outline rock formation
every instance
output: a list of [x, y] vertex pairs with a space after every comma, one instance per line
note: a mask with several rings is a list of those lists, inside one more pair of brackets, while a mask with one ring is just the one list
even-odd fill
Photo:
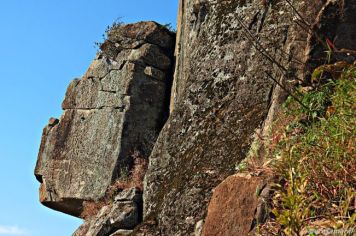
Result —
[[84, 76], [71, 82], [62, 105], [64, 112], [60, 119], [51, 119], [48, 125], [44, 128], [42, 140], [35, 172], [37, 179], [41, 182], [40, 199], [43, 204], [51, 208], [79, 217], [83, 209], [82, 205], [83, 201], [97, 201], [104, 197], [106, 191], [113, 181], [125, 175], [132, 167], [134, 163], [132, 155], [136, 151], [143, 158], [147, 158], [167, 116], [172, 66], [172, 54], [174, 42], [174, 37], [168, 30], [153, 22], [140, 22], [140, 23], [114, 27], [111, 31], [97, 56]]
[[[314, 42], [311, 38], [324, 36], [325, 30], [318, 32], [316, 37], [311, 30], [313, 25], [328, 25], [321, 16], [315, 19], [315, 15], [333, 6], [335, 26], [330, 31], [344, 32], [337, 41], [344, 43], [341, 47], [353, 49], [350, 35], [356, 32], [354, 18], [351, 13], [355, 6], [354, 1], [314, 1], [312, 5], [306, 1], [291, 2], [287, 1], [224, 1], [209, 0], [186, 1], [182, 0], [180, 4], [176, 48], [176, 67], [171, 99], [171, 112], [170, 117], [160, 135], [150, 157], [150, 163], [146, 178], [144, 196], [144, 213], [148, 223], [136, 232], [140, 235], [193, 235], [196, 228], [206, 216], [213, 189], [224, 179], [234, 172], [235, 165], [245, 158], [252, 142], [255, 132], [261, 132], [266, 135], [285, 93], [278, 83], [288, 87], [304, 81], [304, 77], [311, 69], [305, 63], [318, 57], [308, 53], [312, 45], [318, 44], [319, 49], [321, 41]], [[249, 192], [242, 188], [239, 193], [247, 198], [251, 197]], [[227, 231], [226, 235], [233, 235], [241, 229], [234, 231]], [[220, 199], [223, 206], [226, 199]], [[208, 229], [215, 226], [207, 225]], [[254, 223], [250, 221], [249, 228]], [[249, 211], [254, 212], [255, 208]]]
[[[303, 60], [302, 46], [306, 44], [307, 33], [293, 23], [294, 14], [287, 2], [272, 3], [265, 5], [258, 1], [182, 1], [180, 11], [181, 23], [177, 43], [177, 64], [172, 93], [171, 115], [160, 136], [150, 157], [150, 164], [146, 177], [146, 183], [144, 195], [145, 217], [158, 221], [153, 231], [159, 231], [163, 235], [192, 235], [197, 223], [206, 217], [208, 204], [212, 195], [212, 190], [224, 179], [235, 172], [235, 165], [245, 158], [256, 130], [261, 127], [269, 112], [274, 97], [281, 97], [274, 81], [269, 78], [269, 74], [278, 80], [287, 76], [283, 69], [302, 73], [302, 67], [296, 62]], [[301, 3], [298, 9], [305, 6]]]
[[[331, 60], [354, 60], [356, 23], [353, 14], [356, 8], [355, 0], [328, 1], [324, 0], [309, 1], [215, 0], [180, 0], [175, 51], [175, 68], [172, 89], [174, 40], [172, 34], [162, 26], [152, 22], [143, 22], [115, 27], [108, 33], [108, 39], [101, 46], [101, 50], [83, 78], [70, 83], [63, 105], [64, 113], [60, 120], [52, 119], [44, 130], [35, 175], [41, 183], [41, 202], [48, 207], [79, 217], [83, 210], [83, 202], [95, 202], [104, 198], [110, 185], [134, 167], [133, 152], [138, 151], [143, 158], [149, 158], [149, 166], [145, 178], [142, 202], [140, 189], [135, 188], [120, 190], [115, 199], [82, 225], [74, 235], [78, 236], [85, 235], [163, 235], [247, 235], [258, 221], [262, 221], [265, 216], [262, 202], [268, 197], [270, 175], [249, 176], [235, 175], [237, 165], [246, 158], [257, 133], [266, 136], [288, 89], [307, 81], [311, 71], [321, 63], [320, 57], [325, 57], [325, 37], [338, 50]], [[257, 189], [264, 191], [260, 196], [254, 195]], [[141, 224], [131, 231], [142, 220]]]

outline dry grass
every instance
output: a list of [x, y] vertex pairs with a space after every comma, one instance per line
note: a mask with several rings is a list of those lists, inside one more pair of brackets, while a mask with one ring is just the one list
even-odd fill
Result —
[[[356, 69], [354, 65], [347, 65], [342, 69], [342, 73], [331, 73], [327, 75], [322, 67], [323, 73], [318, 73], [318, 85], [315, 90], [305, 92], [300, 98], [309, 109], [302, 108], [296, 101], [289, 100], [278, 124], [274, 129], [274, 136], [268, 143], [268, 154], [272, 157], [270, 167], [280, 180], [275, 186], [275, 191], [271, 205], [271, 216], [265, 224], [259, 226], [258, 231], [260, 235], [287, 235], [291, 236], [302, 235], [310, 229], [317, 227], [325, 227], [331, 229], [348, 229], [354, 227], [356, 218], [356, 154], [355, 150], [356, 138], [356, 116], [355, 112], [356, 90]], [[319, 226], [322, 221], [324, 226]]]
[[143, 182], [146, 171], [148, 166], [148, 162], [147, 159], [142, 157], [138, 151], [135, 151], [132, 155], [133, 161], [134, 159], [134, 164], [132, 170], [127, 175], [125, 174], [114, 183], [109, 189], [108, 195], [109, 194], [110, 196], [112, 192], [114, 192], [119, 189], [124, 189], [131, 188], [135, 187], [143, 191]]
[[83, 210], [80, 217], [84, 219], [88, 219], [97, 215], [100, 210], [104, 206], [112, 204], [113, 200], [118, 193], [123, 190], [136, 187], [141, 191], [143, 191], [143, 182], [144, 178], [148, 165], [147, 159], [141, 156], [140, 152], [136, 151], [132, 155], [133, 161], [134, 159], [134, 164], [132, 170], [117, 180], [110, 186], [108, 188], [106, 192], [105, 197], [97, 201], [87, 201], [83, 203]]
[[92, 217], [97, 215], [100, 210], [105, 206], [109, 204], [105, 201], [91, 202], [93, 201], [87, 201], [83, 203], [83, 210], [80, 216], [80, 217], [84, 219], [88, 219], [92, 218]]

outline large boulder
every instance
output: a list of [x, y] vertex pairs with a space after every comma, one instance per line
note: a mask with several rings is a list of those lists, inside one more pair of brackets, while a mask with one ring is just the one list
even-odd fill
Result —
[[301, 28], [294, 8], [303, 13], [306, 21], [312, 22], [324, 1], [307, 2], [299, 0], [293, 8], [285, 1], [269, 1], [251, 0], [247, 1], [225, 0], [197, 0], [185, 1], [181, 0], [177, 33], [176, 58], [176, 67], [171, 99], [171, 114], [158, 139], [150, 158], [150, 165], [145, 179], [144, 206], [145, 224], [134, 232], [138, 235], [193, 235], [198, 222], [205, 219], [213, 188], [235, 172], [235, 166], [246, 157], [256, 129], [260, 128], [268, 115], [275, 94], [283, 95], [275, 80], [284, 84], [301, 80], [304, 70], [304, 60], [308, 31]]
[[174, 40], [174, 35], [169, 30], [154, 22], [140, 22], [136, 24], [116, 25], [109, 33], [108, 38], [101, 46], [101, 50], [85, 74], [81, 79], [75, 79], [69, 86], [62, 107], [64, 111], [60, 119], [51, 119], [49, 123], [44, 129], [36, 167], [34, 173], [41, 184], [40, 191], [40, 199], [43, 204], [53, 209], [75, 216], [81, 216], [83, 201], [96, 201], [103, 198], [108, 188], [117, 178], [130, 172], [134, 164], [133, 153], [139, 153], [141, 158], [147, 158], [158, 135], [166, 119], [168, 111], [169, 94], [173, 64], [172, 59]]
[[267, 201], [270, 193], [268, 183], [268, 177], [257, 177], [249, 175], [235, 175], [229, 177], [220, 184], [214, 189], [213, 195], [209, 204], [207, 215], [202, 232], [202, 236], [217, 236], [215, 235], [225, 236], [248, 235], [251, 230], [259, 223], [261, 223], [266, 216], [265, 212], [267, 211]]

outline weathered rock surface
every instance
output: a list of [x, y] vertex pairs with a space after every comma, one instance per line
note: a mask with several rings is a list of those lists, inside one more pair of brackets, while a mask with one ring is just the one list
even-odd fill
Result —
[[[204, 226], [202, 236], [226, 236], [247, 235], [256, 224], [256, 223], [263, 214], [260, 214], [264, 206], [264, 200], [261, 200], [261, 195], [266, 195], [262, 193], [266, 189], [267, 183], [266, 178], [261, 177], [243, 176], [235, 175], [229, 177], [215, 188], [213, 195], [209, 204], [207, 217], [206, 217]], [[257, 211], [260, 216], [256, 216]]]
[[87, 220], [72, 236], [108, 236], [112, 234], [115, 235], [125, 235], [131, 232], [134, 227], [139, 224], [141, 220], [142, 208], [142, 193], [136, 188], [132, 188], [130, 189], [126, 189], [119, 193], [115, 198], [112, 204], [107, 205], [101, 208], [99, 212], [94, 216]]
[[64, 112], [60, 119], [51, 119], [49, 123], [44, 130], [35, 173], [37, 179], [41, 182], [40, 199], [43, 204], [56, 210], [76, 216], [81, 214], [83, 201], [96, 201], [103, 198], [108, 187], [116, 178], [120, 177], [120, 170], [130, 170], [134, 164], [132, 156], [133, 152], [139, 152], [142, 158], [147, 158], [162, 126], [167, 116], [171, 75], [173, 63], [172, 59], [174, 40], [174, 35], [163, 27], [153, 22], [139, 22], [141, 23], [118, 26], [111, 31], [107, 40], [103, 43], [102, 48], [82, 79], [75, 79], [69, 86], [62, 105]]
[[[144, 214], [148, 223], [135, 231], [135, 235], [194, 235], [196, 223], [206, 218], [208, 204], [212, 195], [212, 189], [228, 176], [234, 173], [235, 164], [245, 158], [256, 129], [261, 127], [270, 111], [271, 104], [285, 94], [276, 88], [276, 84], [271, 77], [285, 84], [289, 81], [294, 82], [303, 77], [308, 32], [297, 25], [298, 16], [292, 7], [285, 1], [266, 1], [198, 0], [196, 1], [181, 1], [180, 8], [176, 52], [176, 68], [171, 100], [171, 115], [159, 137], [150, 158], [150, 164], [146, 177], [144, 197]], [[294, 7], [304, 15], [306, 21], [312, 22], [322, 6], [323, 0], [310, 4], [299, 0]]]
[[132, 230], [117, 230], [116, 232], [110, 235], [111, 236], [125, 236], [129, 235], [134, 231]]
[[[132, 153], [137, 150], [145, 159], [150, 155], [150, 162], [145, 182], [143, 207], [140, 194], [134, 189], [121, 192], [112, 203], [102, 208], [97, 215], [89, 219], [76, 231], [75, 236], [165, 235], [247, 235], [253, 228], [256, 222], [262, 222], [266, 215], [263, 199], [269, 195], [266, 178], [235, 175], [235, 166], [246, 157], [257, 130], [263, 138], [268, 136], [269, 129], [288, 90], [297, 83], [306, 83], [311, 70], [323, 62], [321, 58], [327, 57], [327, 44], [333, 49], [330, 60], [355, 60], [356, 0], [344, 0], [293, 1], [293, 7], [286, 1], [236, 0], [180, 0], [175, 54], [176, 62], [173, 85], [170, 98], [170, 116], [161, 133], [151, 154], [151, 149], [165, 120], [168, 104], [173, 61], [172, 56], [174, 41], [171, 34], [163, 27], [153, 22], [144, 22], [117, 27], [110, 31], [97, 56], [83, 78], [74, 80], [69, 86], [63, 105], [64, 112], [61, 119], [51, 119], [45, 128], [35, 172], [37, 179], [41, 182], [40, 197], [42, 203], [54, 209], [76, 216], [81, 214], [83, 201], [96, 201], [102, 198], [111, 183], [133, 165]], [[144, 222], [134, 229], [142, 218], [142, 206], [144, 210]], [[276, 85], [276, 80], [286, 88]]]

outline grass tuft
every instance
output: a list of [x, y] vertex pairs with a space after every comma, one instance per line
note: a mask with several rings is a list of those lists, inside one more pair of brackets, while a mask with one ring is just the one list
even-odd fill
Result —
[[273, 137], [268, 143], [268, 154], [272, 159], [269, 166], [280, 181], [274, 185], [274, 193], [271, 205], [271, 216], [267, 222], [258, 226], [257, 232], [262, 235], [312, 235], [311, 230], [320, 228], [336, 230], [343, 229], [354, 229], [356, 217], [355, 209], [356, 205], [356, 155], [355, 151], [356, 133], [356, 66], [344, 63], [341, 68], [340, 63], [317, 68], [314, 73], [315, 89], [307, 91], [300, 89], [297, 95], [306, 107], [302, 106], [292, 98], [288, 99], [277, 123]]

